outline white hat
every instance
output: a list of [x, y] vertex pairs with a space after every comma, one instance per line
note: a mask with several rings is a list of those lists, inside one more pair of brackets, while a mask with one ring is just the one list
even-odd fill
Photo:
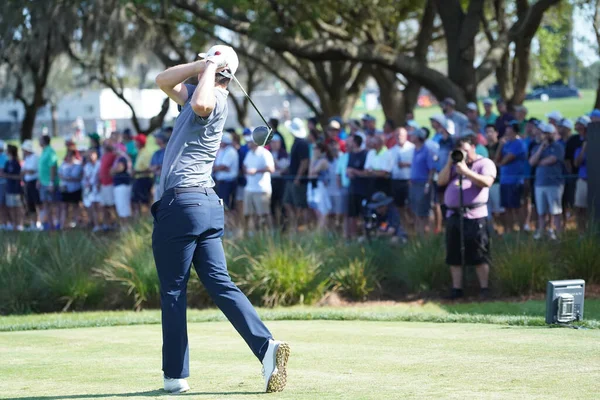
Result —
[[468, 103], [466, 107], [467, 107], [468, 110], [474, 111], [478, 111], [478, 108], [476, 103], [472, 102]]
[[494, 104], [493, 100], [489, 98], [487, 98], [483, 100], [483, 104], [486, 105], [490, 105], [490, 106]]
[[542, 122], [541, 124], [540, 122], [539, 129], [544, 133], [548, 133], [550, 134], [555, 133], [555, 129], [554, 125], [547, 123]]
[[30, 153], [34, 153], [34, 146], [32, 140], [28, 139], [29, 140], [25, 140], [21, 146], [21, 149]]
[[445, 130], [448, 130], [448, 121], [446, 117], [444, 115], [440, 114], [438, 115], [434, 115], [430, 117], [430, 121], [435, 121], [439, 123]]
[[341, 126], [339, 122], [335, 120], [332, 120], [329, 122], [328, 129], [340, 130], [341, 128]]
[[570, 120], [566, 118], [565, 118], [561, 120], [559, 126], [562, 127], [570, 129], [573, 129], [574, 127], [573, 122]]
[[306, 138], [307, 134], [307, 132], [304, 123], [301, 119], [296, 117], [291, 120], [285, 121], [285, 126], [290, 132], [293, 136], [297, 138], [302, 139]]
[[4, 151], [6, 147], [6, 143], [2, 140], [0, 140], [0, 151]]
[[558, 111], [553, 111], [547, 114], [546, 113], [546, 118], [551, 119], [557, 121], [557, 122], [562, 120], [563, 118], [562, 114]]
[[233, 138], [231, 134], [227, 132], [223, 134], [222, 139], [222, 143], [226, 144], [228, 145], [233, 143]]
[[[223, 55], [225, 58], [227, 64], [227, 68], [232, 76], [236, 74], [239, 64], [239, 60], [237, 55], [233, 48], [229, 46], [221, 45], [214, 45], [209, 49], [207, 53], [200, 53], [197, 55], [203, 59], [213, 56], [218, 55]], [[226, 74], [223, 75], [227, 76]]]
[[587, 127], [590, 122], [591, 124], [591, 120], [589, 116], [585, 115], [580, 117], [576, 120], [576, 124], [580, 124], [586, 127]]

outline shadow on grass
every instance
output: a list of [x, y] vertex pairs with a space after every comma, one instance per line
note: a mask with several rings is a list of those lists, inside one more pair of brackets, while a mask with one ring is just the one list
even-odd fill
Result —
[[[21, 397], [8, 398], [14, 400], [51, 400], [74, 399], [87, 399], [110, 398], [124, 398], [147, 397], [155, 397], [174, 396], [174, 394], [168, 393], [163, 390], [156, 390], [152, 391], [123, 393], [91, 394], [71, 395], [49, 396]], [[263, 393], [261, 392], [197, 392], [191, 391], [185, 393], [177, 394], [177, 396], [218, 396], [241, 395], [255, 395]]]

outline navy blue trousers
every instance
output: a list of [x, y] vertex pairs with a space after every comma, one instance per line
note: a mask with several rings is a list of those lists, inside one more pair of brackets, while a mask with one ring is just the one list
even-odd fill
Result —
[[247, 298], [231, 280], [227, 270], [226, 261], [221, 239], [224, 227], [224, 214], [223, 203], [212, 189], [194, 188], [183, 188], [167, 190], [161, 199], [152, 206], [154, 221], [152, 244], [155, 261], [160, 282], [163, 343], [163, 373], [170, 378], [185, 378], [189, 376], [189, 353], [186, 318], [187, 303], [186, 299], [187, 287], [192, 263], [208, 293], [245, 341], [258, 359], [262, 361], [272, 335], [263, 323]]

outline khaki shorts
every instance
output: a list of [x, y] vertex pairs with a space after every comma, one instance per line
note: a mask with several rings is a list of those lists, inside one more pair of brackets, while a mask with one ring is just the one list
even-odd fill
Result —
[[588, 206], [588, 185], [587, 181], [579, 178], [576, 184], [575, 199], [574, 205], [578, 208], [582, 208], [586, 209]]
[[252, 192], [244, 191], [244, 216], [257, 215], [262, 216], [270, 214], [270, 209], [271, 193], [256, 192]]

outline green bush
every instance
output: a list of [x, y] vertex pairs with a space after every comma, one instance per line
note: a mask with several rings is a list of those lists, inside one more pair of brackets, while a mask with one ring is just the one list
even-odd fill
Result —
[[151, 224], [140, 223], [131, 230], [126, 231], [111, 245], [107, 259], [101, 267], [95, 269], [96, 275], [109, 282], [117, 283], [125, 292], [126, 296], [133, 300], [133, 308], [139, 310], [145, 307], [157, 308], [160, 304], [160, 294], [158, 277], [154, 262], [151, 243]]
[[262, 304], [269, 306], [300, 304], [312, 304], [321, 298], [328, 286], [329, 280], [323, 273], [321, 260], [317, 254], [288, 239], [276, 238], [266, 234], [257, 239], [262, 241], [264, 247], [262, 252], [244, 254], [237, 258], [246, 259], [247, 267], [240, 272], [232, 272], [233, 278], [252, 300], [257, 300]]
[[[450, 283], [450, 276], [445, 261], [444, 237], [439, 235], [413, 241], [404, 246], [395, 246], [383, 241], [361, 244], [346, 241], [337, 235], [308, 233], [297, 235], [268, 234], [264, 233], [239, 240], [225, 240], [224, 245], [229, 271], [233, 279], [257, 306], [271, 306], [316, 303], [327, 292], [333, 291], [350, 300], [361, 301], [367, 299], [399, 299], [411, 295], [427, 295], [445, 293]], [[43, 233], [0, 233], [0, 314], [6, 314], [68, 310], [157, 308], [160, 304], [159, 285], [151, 248], [152, 225], [148, 222], [142, 222], [123, 232], [102, 236], [93, 235], [87, 232]], [[497, 295], [521, 296], [544, 292], [547, 279], [583, 278], [589, 283], [599, 283], [600, 239], [591, 233], [583, 237], [568, 233], [559, 242], [533, 241], [529, 236], [511, 235], [494, 241], [491, 274], [492, 288]], [[188, 304], [193, 307], [204, 307], [213, 304], [196, 274], [192, 272], [188, 286]], [[470, 284], [477, 286], [475, 275], [470, 268], [465, 275]]]
[[495, 286], [504, 294], [517, 296], [545, 292], [546, 282], [552, 279], [560, 279], [564, 276], [557, 267], [556, 260], [552, 243], [536, 241], [528, 237], [516, 235], [498, 242], [498, 246], [494, 249], [491, 276], [495, 282]]

